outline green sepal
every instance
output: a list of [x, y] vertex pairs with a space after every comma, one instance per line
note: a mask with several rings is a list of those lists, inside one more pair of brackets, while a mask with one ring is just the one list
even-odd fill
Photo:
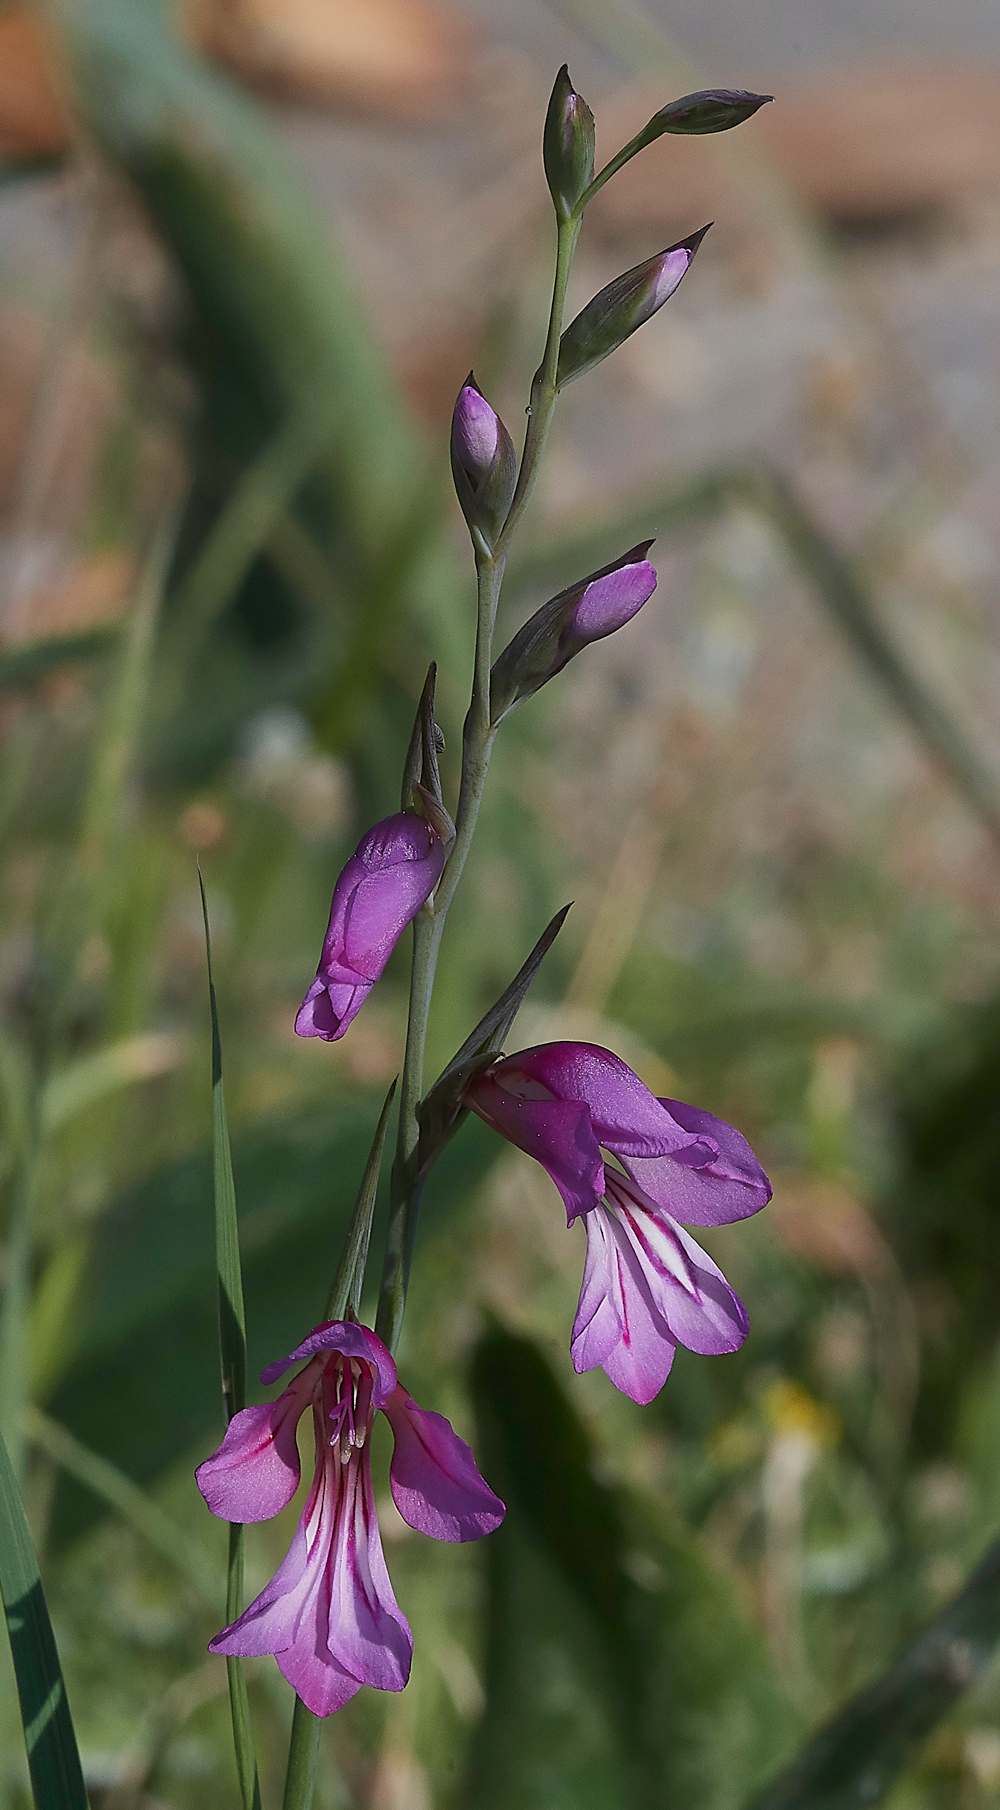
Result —
[[568, 221], [593, 178], [595, 150], [595, 122], [590, 108], [573, 87], [565, 63], [557, 75], [548, 106], [543, 135], [543, 159], [546, 177], [557, 215], [561, 220]]
[[420, 1132], [417, 1167], [419, 1175], [426, 1173], [459, 1126], [467, 1111], [462, 1102], [467, 1083], [498, 1056], [541, 963], [562, 927], [570, 907], [568, 903], [552, 918], [523, 965], [501, 997], [484, 1016], [442, 1072], [417, 1109]]

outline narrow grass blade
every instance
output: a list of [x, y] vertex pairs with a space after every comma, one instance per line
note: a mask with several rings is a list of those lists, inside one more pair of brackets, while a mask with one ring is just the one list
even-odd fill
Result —
[[330, 443], [334, 433], [329, 402], [323, 397], [291, 410], [284, 424], [266, 445], [259, 458], [244, 471], [185, 576], [172, 603], [188, 648], [196, 647], [238, 591], [272, 529]]
[[857, 1695], [828, 1727], [822, 1730], [785, 1772], [753, 1798], [747, 1810], [847, 1810], [880, 1804], [935, 1725], [987, 1668], [1000, 1640], [1000, 1544], [994, 1544], [965, 1585], [878, 1681]]
[[386, 1097], [360, 1187], [342, 1255], [324, 1311], [324, 1319], [328, 1321], [341, 1320], [349, 1309], [355, 1316], [359, 1314], [372, 1222], [389, 1117], [397, 1083], [394, 1078]]
[[484, 1016], [440, 1075], [417, 1110], [420, 1127], [418, 1165], [421, 1175], [426, 1173], [465, 1116], [462, 1098], [468, 1079], [490, 1058], [499, 1053], [544, 958], [560, 931], [571, 907], [567, 904], [553, 917], [522, 966], [501, 997]]
[[[204, 922], [212, 1032], [213, 1160], [220, 1353], [223, 1402], [228, 1423], [246, 1402], [246, 1333], [235, 1190], [223, 1087], [221, 1045], [212, 964], [209, 918], [203, 878], [199, 867], [198, 873]], [[260, 1795], [248, 1698], [242, 1664], [238, 1658], [226, 1658], [237, 1771], [245, 1810], [260, 1810]], [[243, 1583], [243, 1527], [230, 1524], [226, 1603], [227, 1626], [237, 1619], [242, 1609]]]
[[781, 472], [761, 470], [747, 474], [743, 484], [746, 496], [768, 516], [823, 604], [939, 766], [943, 769], [996, 843], [1000, 846], [1000, 780], [986, 767], [956, 719], [909, 666], [879, 622], [873, 599], [856, 571], [823, 534]]
[[51, 1624], [19, 1491], [4, 1442], [0, 1437], [0, 1584], [17, 1684], [34, 1799], [37, 1810], [87, 1810], [87, 1799], [79, 1755]]
[[36, 638], [8, 649], [0, 657], [0, 693], [31, 689], [52, 672], [65, 665], [80, 663], [104, 656], [118, 644], [121, 631], [117, 622], [95, 628], [57, 636]]
[[47, 1454], [59, 1467], [74, 1477], [131, 1526], [150, 1547], [174, 1566], [212, 1610], [217, 1611], [219, 1595], [218, 1581], [207, 1560], [193, 1546], [188, 1536], [167, 1514], [116, 1465], [87, 1446], [36, 1407], [30, 1405], [26, 1417], [26, 1432], [31, 1442]]

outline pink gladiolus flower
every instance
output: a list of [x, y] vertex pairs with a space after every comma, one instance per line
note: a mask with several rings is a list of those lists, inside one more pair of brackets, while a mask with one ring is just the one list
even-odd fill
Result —
[[442, 840], [422, 817], [410, 811], [383, 820], [367, 832], [337, 880], [318, 971], [295, 1020], [295, 1030], [300, 1036], [336, 1040], [343, 1035], [382, 972], [399, 937], [430, 896], [441, 875], [447, 850]]
[[420, 1409], [398, 1382], [393, 1358], [375, 1333], [356, 1323], [336, 1322], [321, 1325], [289, 1356], [265, 1368], [261, 1381], [271, 1383], [299, 1358], [308, 1361], [276, 1401], [242, 1410], [233, 1417], [221, 1447], [195, 1472], [199, 1487], [212, 1513], [233, 1523], [272, 1518], [293, 1498], [300, 1477], [295, 1428], [303, 1411], [312, 1406], [317, 1464], [307, 1503], [288, 1552], [273, 1579], [237, 1621], [210, 1641], [211, 1652], [247, 1657], [274, 1654], [282, 1673], [314, 1715], [328, 1715], [346, 1703], [365, 1684], [395, 1692], [406, 1686], [412, 1655], [412, 1635], [395, 1599], [383, 1556], [373, 1497], [369, 1445], [374, 1414], [384, 1410], [395, 1437], [389, 1484], [398, 1510], [409, 1526], [440, 1540], [465, 1542], [495, 1530], [506, 1509], [481, 1478], [471, 1451], [442, 1415]]
[[[469, 1083], [464, 1102], [509, 1140], [541, 1162], [563, 1195], [569, 1223], [583, 1214], [587, 1236], [585, 1271], [570, 1348], [578, 1372], [601, 1365], [617, 1388], [639, 1403], [649, 1402], [664, 1384], [678, 1342], [697, 1352], [715, 1354], [737, 1350], [749, 1330], [746, 1310], [714, 1264], [682, 1225], [717, 1225], [748, 1217], [772, 1197], [768, 1180], [740, 1132], [712, 1115], [671, 1099], [657, 1099], [619, 1058], [596, 1045], [559, 1043], [539, 1046], [501, 1060]], [[617, 1165], [604, 1162], [603, 1150], [617, 1158]]]

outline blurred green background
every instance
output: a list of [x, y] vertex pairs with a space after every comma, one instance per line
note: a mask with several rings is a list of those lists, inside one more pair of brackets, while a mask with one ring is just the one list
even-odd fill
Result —
[[[323, 1728], [321, 1810], [597, 1810], [808, 1805], [977, 1810], [1000, 1804], [1000, 1594], [993, 1569], [960, 1591], [1000, 1524], [1000, 1107], [997, 329], [1000, 304], [1000, 52], [973, 8], [942, 49], [917, 10], [810, 37], [811, 9], [766, 15], [756, 51], [710, 14], [612, 4], [449, 9], [415, 0], [205, 0], [176, 16], [153, 0], [92, 0], [40, 11], [0, 6], [0, 997], [1, 1425], [18, 1458], [95, 1810], [235, 1804], [224, 1666], [204, 1651], [222, 1619], [225, 1535], [197, 1496], [191, 1471], [220, 1437], [212, 1241], [208, 1019], [196, 855], [209, 891], [244, 1255], [251, 1373], [298, 1341], [319, 1316], [385, 1088], [402, 1060], [406, 973], [402, 950], [342, 1044], [296, 1041], [292, 1017], [314, 970], [334, 877], [365, 826], [391, 810], [425, 663], [436, 657], [452, 799], [474, 631], [471, 565], [447, 471], [449, 409], [471, 363], [515, 434], [542, 340], [552, 232], [538, 146], [551, 75], [567, 56], [609, 155], [661, 101], [705, 82], [775, 89], [776, 105], [729, 139], [662, 141], [606, 189], [588, 219], [570, 303], [713, 214], [717, 224], [671, 308], [562, 403], [549, 461], [504, 593], [504, 621], [653, 532], [661, 585], [640, 618], [513, 718], [500, 741], [476, 848], [446, 938], [428, 1060], [444, 1063], [567, 897], [576, 905], [516, 1029], [516, 1045], [570, 1035], [613, 1045], [652, 1086], [733, 1119], [776, 1180], [770, 1209], [705, 1241], [747, 1303], [753, 1330], [738, 1358], [679, 1357], [661, 1397], [640, 1411], [567, 1356], [583, 1249], [545, 1176], [475, 1123], [452, 1143], [429, 1192], [399, 1364], [407, 1387], [471, 1438], [510, 1515], [483, 1548], [441, 1548], [403, 1527], [375, 1452], [388, 1567], [416, 1638], [413, 1681], [398, 1700], [366, 1691]], [[269, 1660], [248, 1662], [266, 1804], [278, 1799], [292, 1694]], [[0, 1806], [29, 1801], [7, 1648], [0, 1657]], [[248, 1594], [260, 1589], [284, 1550], [298, 1508], [247, 1534]], [[849, 1719], [794, 1775], [781, 1770], [846, 1703]]]

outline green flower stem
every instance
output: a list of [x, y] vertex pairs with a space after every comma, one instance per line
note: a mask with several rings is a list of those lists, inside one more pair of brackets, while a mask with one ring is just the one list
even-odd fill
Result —
[[542, 361], [533, 381], [530, 398], [528, 423], [518, 479], [510, 509], [494, 550], [494, 558], [505, 558], [508, 545], [531, 496], [545, 446], [558, 392], [556, 382], [565, 298], [572, 261], [582, 224], [582, 216], [577, 215], [568, 221], [559, 221], [555, 276], [546, 343]]
[[496, 731], [490, 717], [490, 677], [493, 631], [510, 538], [530, 498], [548, 434], [558, 392], [556, 380], [566, 289], [581, 222], [579, 218], [559, 223], [553, 292], [543, 361], [532, 383], [530, 410], [518, 480], [508, 516], [492, 553], [477, 545], [477, 629], [473, 689], [463, 734], [463, 763], [456, 822], [456, 839], [435, 895], [415, 920], [408, 1026], [402, 1076], [397, 1150], [392, 1175], [390, 1217], [376, 1330], [394, 1354], [399, 1342], [423, 1184], [417, 1165], [419, 1137], [418, 1109], [422, 1094], [426, 1033], [438, 956], [446, 919], [469, 853], [481, 805]]
[[422, 1190], [417, 1168], [419, 1125], [417, 1111], [422, 1093], [427, 1024], [440, 945], [447, 915], [469, 852], [483, 794], [495, 732], [490, 723], [489, 682], [493, 626], [505, 561], [477, 556], [478, 597], [476, 650], [473, 689], [463, 735], [463, 765], [454, 845], [432, 903], [428, 903], [415, 920], [408, 1026], [401, 1083], [401, 1098], [396, 1158], [392, 1174], [390, 1217], [376, 1330], [394, 1354], [400, 1334]]
[[282, 1810], [310, 1810], [316, 1781], [320, 1728], [320, 1719], [309, 1710], [300, 1698], [296, 1695]]
[[586, 207], [609, 179], [639, 152], [661, 135], [659, 130], [651, 131], [652, 121], [622, 148], [596, 176], [577, 202], [574, 212], [574, 219], [580, 219]]

